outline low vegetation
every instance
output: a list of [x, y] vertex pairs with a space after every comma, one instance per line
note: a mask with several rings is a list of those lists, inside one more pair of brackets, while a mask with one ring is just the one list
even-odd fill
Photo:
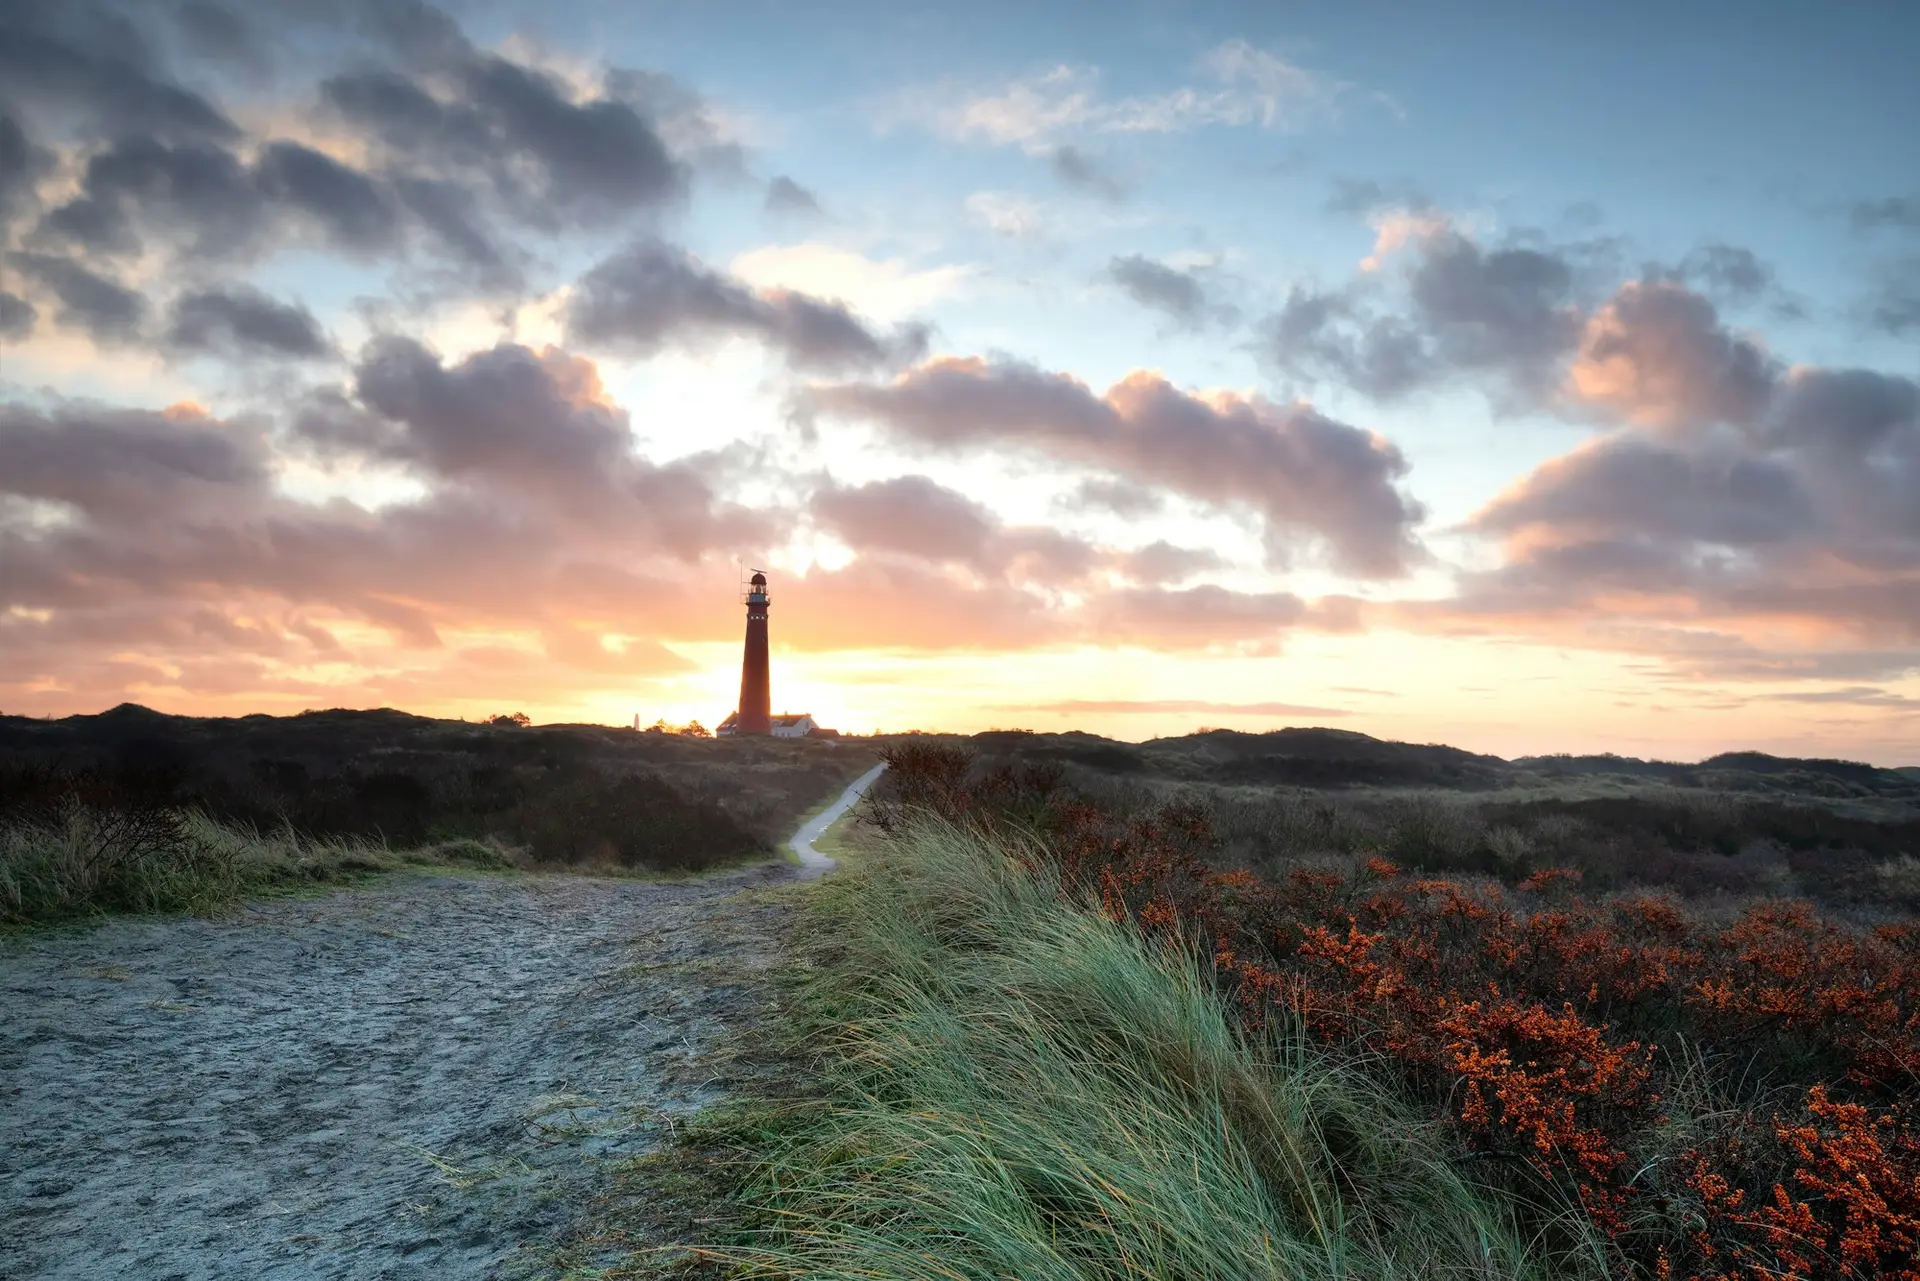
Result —
[[394, 712], [318, 712], [291, 718], [183, 719], [131, 706], [52, 722], [0, 716], [0, 922], [53, 919], [111, 911], [201, 910], [273, 887], [399, 866], [438, 862], [650, 873], [696, 872], [769, 854], [806, 809], [865, 769], [872, 759], [853, 747], [805, 741], [713, 740], [584, 726], [536, 727], [508, 715], [481, 724], [430, 720]]
[[398, 853], [372, 841], [343, 837], [305, 838], [288, 828], [269, 834], [216, 821], [194, 811], [90, 809], [74, 805], [40, 818], [15, 814], [0, 821], [0, 928], [113, 913], [215, 911], [250, 896], [405, 868], [448, 867], [497, 870], [511, 867], [508, 853], [495, 844], [467, 839], [449, 840]]
[[[1415, 811], [1373, 830], [1377, 842], [1289, 837], [1230, 861], [1208, 790], [1122, 807], [1066, 785], [1057, 761], [987, 767], [951, 743], [900, 744], [875, 819], [907, 839], [927, 814], [999, 842], [1031, 877], [1158, 946], [1191, 958], [1250, 1044], [1303, 1027], [1315, 1054], [1414, 1102], [1443, 1135], [1435, 1150], [1499, 1196], [1560, 1268], [1597, 1250], [1609, 1274], [1713, 1278], [1920, 1278], [1920, 924], [1880, 903], [1840, 916], [1780, 894], [1684, 896], [1617, 866], [1602, 889], [1552, 856], [1585, 848], [1577, 840], [1543, 848], [1536, 828], [1475, 843], [1496, 861], [1434, 877], [1385, 855], [1386, 848], [1428, 857], [1449, 840], [1407, 830], [1439, 821]], [[1776, 833], [1804, 820], [1825, 834], [1806, 853], [1863, 855], [1897, 889], [1911, 873], [1906, 830], [1820, 829], [1821, 818], [1761, 811], [1760, 822]], [[1705, 858], [1719, 833], [1742, 832], [1739, 813], [1686, 829], [1656, 803], [1639, 819]], [[949, 905], [927, 909], [967, 948], [965, 887], [941, 881]], [[1343, 1212], [1363, 1223], [1374, 1189], [1357, 1185]], [[1101, 997], [1126, 1010], [1137, 995], [1106, 986]], [[1266, 1275], [1253, 1269], [1200, 1270], [1165, 1275]], [[1605, 832], [1606, 810], [1582, 820]], [[989, 1129], [1004, 1100], [981, 1114]]]
[[1442, 1134], [1374, 1075], [1313, 1048], [1293, 1029], [1239, 1025], [1188, 952], [1079, 903], [1039, 859], [1012, 860], [992, 843], [953, 826], [922, 823], [822, 886], [811, 902], [809, 974], [794, 1003], [805, 1073], [821, 1097], [776, 1119], [761, 1109], [736, 1116], [730, 1137], [749, 1135], [755, 1160], [733, 1168], [732, 1232], [697, 1255], [709, 1267], [741, 1274], [835, 1278], [1074, 1277], [1512, 1277], [1579, 1274], [1578, 1259], [1548, 1259], [1511, 1213], [1448, 1158]]

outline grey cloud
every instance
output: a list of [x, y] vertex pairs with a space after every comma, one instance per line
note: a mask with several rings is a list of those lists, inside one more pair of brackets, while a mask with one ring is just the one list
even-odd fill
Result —
[[1879, 286], [1866, 301], [1865, 313], [1868, 324], [1892, 336], [1901, 337], [1920, 328], [1920, 257], [1889, 264], [1881, 270]]
[[1486, 251], [1470, 238], [1443, 226], [1417, 239], [1406, 280], [1412, 310], [1403, 318], [1379, 307], [1376, 288], [1361, 284], [1326, 293], [1295, 287], [1281, 309], [1261, 323], [1262, 354], [1280, 372], [1305, 381], [1334, 380], [1381, 400], [1393, 400], [1461, 373], [1486, 372], [1527, 400], [1540, 397], [1579, 340], [1581, 322], [1575, 265], [1566, 254], [1516, 245]]
[[923, 476], [907, 476], [854, 487], [829, 486], [816, 493], [811, 503], [813, 515], [851, 548], [895, 550], [925, 559], [978, 562], [996, 533], [1000, 522], [984, 506]]
[[851, 487], [830, 484], [815, 493], [810, 509], [816, 520], [856, 551], [897, 553], [929, 561], [964, 565], [982, 574], [1043, 583], [1063, 583], [1082, 578], [1100, 562], [1100, 554], [1086, 542], [1047, 528], [1006, 526], [986, 507], [921, 475], [912, 475]]
[[271, 485], [266, 452], [260, 436], [197, 417], [169, 417], [158, 413], [72, 404], [45, 412], [12, 403], [0, 406], [0, 492], [69, 504], [97, 522], [122, 525], [155, 519], [207, 517], [253, 505]]
[[369, 344], [355, 368], [354, 389], [361, 407], [386, 421], [383, 425], [340, 397], [321, 398], [300, 418], [299, 429], [321, 450], [342, 448], [413, 464], [431, 478], [451, 482], [524, 512], [535, 506], [562, 527], [624, 529], [677, 556], [690, 559], [732, 538], [754, 543], [766, 538], [767, 517], [721, 504], [698, 458], [658, 467], [634, 455], [628, 413], [605, 397], [592, 362], [552, 347], [540, 352], [506, 342], [449, 366], [416, 340], [390, 335]]
[[1060, 505], [1071, 511], [1104, 510], [1123, 517], [1136, 518], [1157, 514], [1164, 506], [1162, 494], [1154, 488], [1118, 477], [1092, 477], [1081, 481]]
[[1241, 592], [1209, 584], [1187, 588], [1141, 587], [1124, 589], [1102, 596], [1091, 608], [1096, 634], [1125, 635], [1137, 641], [1167, 648], [1243, 647], [1250, 644], [1269, 647], [1285, 632], [1297, 629], [1346, 630], [1347, 621], [1338, 605], [1308, 601], [1287, 592]]
[[1774, 272], [1749, 249], [1718, 243], [1710, 243], [1698, 247], [1688, 253], [1678, 266], [1675, 273], [1679, 279], [1691, 284], [1716, 301], [1736, 305], [1754, 302], [1766, 294], [1775, 284]]
[[132, 131], [172, 138], [228, 140], [239, 137], [239, 129], [206, 98], [168, 80], [159, 57], [146, 36], [125, 17], [95, 4], [65, 0], [14, 0], [0, 17], [0, 79], [17, 105], [30, 109], [55, 110], [75, 115], [92, 131], [111, 134]]
[[1536, 471], [1525, 486], [1495, 500], [1475, 518], [1475, 529], [1508, 532], [1531, 526], [1550, 527], [1564, 535], [1587, 532], [1668, 546], [1702, 544], [1747, 548], [1781, 543], [1812, 531], [1816, 524], [1812, 499], [1792, 469], [1781, 461], [1740, 450], [1717, 452], [1691, 449], [1643, 436], [1627, 435], [1605, 440]]
[[1440, 359], [1455, 366], [1504, 370], [1521, 382], [1536, 382], [1542, 366], [1569, 351], [1579, 334], [1579, 315], [1573, 304], [1574, 271], [1563, 257], [1523, 247], [1484, 251], [1468, 237], [1444, 231], [1425, 245], [1410, 276], [1410, 290], [1417, 310], [1434, 333]]
[[179, 27], [189, 47], [201, 57], [250, 69], [261, 67], [265, 60], [265, 52], [252, 24], [232, 9], [204, 0], [190, 0], [176, 11]]
[[1299, 542], [1320, 540], [1333, 564], [1347, 572], [1379, 578], [1403, 573], [1421, 554], [1412, 531], [1422, 509], [1393, 485], [1406, 469], [1405, 459], [1388, 442], [1299, 405], [1279, 406], [1260, 400], [1201, 400], [1178, 391], [1158, 376], [1138, 371], [1100, 397], [1078, 381], [1012, 361], [940, 359], [916, 368], [888, 385], [847, 384], [813, 389], [809, 401], [816, 409], [878, 421], [903, 436], [938, 446], [1023, 448], [1186, 494], [1205, 502], [1249, 507], [1264, 517], [1272, 559], [1284, 563]]
[[1115, 256], [1110, 262], [1107, 275], [1132, 299], [1144, 307], [1162, 312], [1187, 329], [1200, 328], [1219, 313], [1220, 309], [1210, 306], [1205, 288], [1192, 273], [1177, 270], [1138, 255]]
[[332, 346], [312, 314], [305, 307], [283, 304], [248, 286], [195, 291], [173, 301], [166, 341], [173, 346], [191, 350], [219, 350], [310, 358], [328, 355]]
[[15, 253], [8, 260], [22, 274], [52, 293], [59, 305], [55, 316], [61, 323], [83, 329], [98, 341], [127, 341], [136, 337], [150, 309], [144, 296], [67, 259], [38, 254]]
[[475, 281], [483, 288], [513, 288], [520, 283], [527, 255], [509, 244], [502, 244], [474, 214], [472, 194], [455, 182], [413, 177], [398, 177], [392, 181], [396, 196], [453, 259], [475, 272]]
[[21, 340], [31, 335], [37, 315], [37, 310], [23, 299], [9, 292], [0, 291], [0, 339]]
[[193, 252], [215, 255], [249, 252], [265, 221], [266, 203], [254, 179], [237, 157], [222, 147], [200, 143], [171, 145], [150, 136], [127, 136], [87, 158], [80, 196], [47, 214], [36, 234], [65, 241], [94, 253], [136, 253], [143, 247], [142, 229], [156, 229], [181, 235]]
[[1882, 228], [1920, 229], [1920, 194], [1861, 201], [1854, 204], [1849, 212], [1854, 227], [1863, 231]]
[[571, 484], [612, 471], [631, 441], [625, 413], [599, 399], [591, 365], [556, 351], [543, 356], [521, 346], [503, 343], [449, 368], [417, 340], [391, 336], [370, 343], [355, 369], [355, 391], [361, 402], [404, 429], [394, 451], [420, 461], [442, 476], [457, 478], [484, 476], [553, 480]]
[[397, 211], [373, 181], [365, 175], [309, 147], [285, 141], [269, 144], [263, 151], [256, 169], [262, 191], [315, 219], [337, 246], [348, 251], [366, 253], [393, 248], [397, 243], [401, 226]]
[[1331, 378], [1378, 400], [1392, 401], [1439, 378], [1443, 367], [1421, 334], [1396, 316], [1368, 314], [1351, 292], [1325, 293], [1295, 287], [1279, 310], [1261, 324], [1262, 353], [1281, 373], [1310, 382]]
[[1726, 330], [1710, 301], [1677, 285], [1659, 282], [1629, 282], [1587, 322], [1571, 376], [1581, 400], [1634, 421], [1673, 426], [1721, 422], [1740, 424], [1752, 422], [1770, 400], [1779, 372], [1777, 362], [1752, 341]]
[[1165, 700], [1071, 700], [1023, 706], [1021, 710], [1074, 714], [1152, 714], [1191, 713], [1270, 717], [1345, 717], [1353, 713], [1342, 709], [1274, 702], [1230, 703], [1184, 699]]
[[453, 78], [456, 95], [443, 100], [411, 76], [381, 69], [338, 75], [321, 84], [322, 99], [344, 118], [369, 131], [402, 162], [481, 178], [518, 218], [533, 225], [550, 224], [557, 213], [574, 222], [608, 222], [679, 198], [686, 190], [687, 173], [649, 121], [629, 103], [607, 96], [576, 104], [545, 74], [499, 57], [464, 56]]
[[501, 58], [483, 58], [467, 69], [464, 78], [476, 108], [489, 117], [506, 140], [537, 160], [546, 173], [546, 197], [599, 214], [618, 215], [680, 195], [686, 176], [661, 139], [629, 104], [601, 98], [578, 106], [566, 100], [550, 78]]
[[1856, 685], [1837, 689], [1801, 692], [1785, 692], [1762, 695], [1770, 700], [1819, 704], [1834, 703], [1862, 706], [1892, 706], [1920, 710], [1920, 701], [1876, 687]]
[[1126, 195], [1126, 188], [1090, 156], [1071, 144], [1061, 144], [1048, 153], [1048, 164], [1055, 176], [1065, 185], [1093, 194], [1109, 201], [1121, 201]]
[[566, 313], [569, 341], [649, 355], [673, 342], [729, 333], [756, 337], [779, 349], [795, 367], [830, 370], [877, 366], [915, 357], [924, 347], [925, 331], [909, 326], [888, 339], [872, 331], [844, 305], [788, 291], [757, 291], [706, 267], [689, 253], [657, 240], [643, 240], [601, 262], [583, 277]]
[[1118, 568], [1136, 582], [1157, 585], [1176, 583], [1200, 573], [1224, 567], [1225, 563], [1219, 555], [1211, 550], [1182, 547], [1160, 540], [1121, 555]]
[[768, 213], [813, 215], [822, 212], [815, 194], [787, 176], [776, 176], [768, 185], [763, 206]]
[[1329, 212], [1351, 217], [1361, 217], [1394, 207], [1412, 210], [1425, 210], [1432, 207], [1430, 199], [1418, 187], [1405, 182], [1386, 184], [1370, 179], [1360, 179], [1335, 176], [1326, 206]]
[[1809, 367], [1792, 371], [1782, 382], [1765, 418], [1766, 438], [1775, 443], [1865, 458], [1883, 443], [1905, 432], [1915, 431], [1920, 419], [1920, 387], [1908, 379], [1867, 370]]
[[440, 69], [471, 57], [474, 49], [452, 18], [435, 6], [420, 0], [374, 0], [359, 7], [359, 16], [367, 28], [411, 66], [427, 69]]
[[34, 187], [55, 165], [53, 154], [30, 139], [19, 122], [10, 115], [0, 110], [0, 232], [4, 231], [16, 215], [34, 204]]
[[[1447, 610], [1459, 616], [1592, 619], [1620, 610], [1673, 620], [1796, 624], [1846, 638], [1847, 648], [1920, 642], [1920, 385], [1907, 379], [1865, 371], [1802, 367], [1773, 381], [1764, 406], [1740, 406], [1740, 431], [1692, 429], [1665, 414], [1542, 465], [1477, 515], [1469, 527], [1507, 538], [1508, 560], [1499, 570], [1463, 577], [1459, 600]], [[1727, 412], [1711, 398], [1682, 396], [1678, 402], [1719, 418]]]

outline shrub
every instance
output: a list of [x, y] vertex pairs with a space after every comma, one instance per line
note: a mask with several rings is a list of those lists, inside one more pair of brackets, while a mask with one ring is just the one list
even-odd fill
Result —
[[[1520, 1201], [1571, 1199], [1620, 1264], [1653, 1276], [1920, 1279], [1920, 1114], [1920, 924], [1866, 927], [1822, 917], [1810, 902], [1758, 898], [1729, 916], [1697, 912], [1671, 894], [1595, 893], [1575, 869], [1540, 867], [1516, 885], [1418, 875], [1364, 850], [1343, 864], [1294, 863], [1267, 877], [1214, 865], [1220, 844], [1209, 808], [1179, 799], [1123, 816], [1065, 793], [1050, 799], [1027, 859], [1072, 894], [1096, 894], [1104, 912], [1207, 959], [1219, 990], [1251, 1029], [1300, 1018], [1321, 1045], [1383, 1063], [1448, 1119], [1462, 1154], [1477, 1157]], [[895, 756], [891, 802], [992, 831], [1006, 825], [959, 760]], [[1726, 811], [1581, 809], [1573, 837], [1652, 826], [1671, 841], [1714, 847], [1732, 828]], [[1416, 804], [1389, 810], [1388, 840], [1429, 860], [1469, 857], [1469, 827], [1442, 810]], [[1770, 815], [1777, 834], [1819, 827], [1804, 816]]]
[[[741, 1243], [708, 1252], [750, 1274], [830, 1278], [1515, 1277], [1543, 1269], [1507, 1214], [1449, 1162], [1434, 1129], [1367, 1074], [1332, 1061], [1288, 1032], [1237, 1027], [1189, 955], [1067, 898], [1050, 873], [950, 827], [912, 823], [864, 872], [823, 883], [806, 1017], [828, 1098], [775, 1144], [743, 1193], [756, 1215]], [[936, 779], [947, 758], [918, 753]]]

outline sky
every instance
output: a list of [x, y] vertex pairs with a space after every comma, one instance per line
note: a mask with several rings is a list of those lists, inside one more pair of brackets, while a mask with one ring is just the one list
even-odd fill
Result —
[[61, 716], [130, 702], [199, 716], [383, 706], [454, 717], [522, 710], [539, 722], [720, 721], [737, 699], [745, 573], [770, 574], [774, 704], [846, 730], [1078, 729], [1121, 738], [1315, 724], [1512, 756], [1567, 751], [1693, 760], [1725, 749], [1920, 764], [1920, 133], [1920, 9], [1908, 3], [1383, 3], [847, 4], [314, 0], [11, 0], [0, 8], [0, 713]]

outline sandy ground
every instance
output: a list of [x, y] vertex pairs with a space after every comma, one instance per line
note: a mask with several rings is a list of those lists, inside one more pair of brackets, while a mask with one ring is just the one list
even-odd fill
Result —
[[777, 963], [778, 905], [738, 891], [797, 875], [782, 864], [697, 883], [673, 884], [562, 876], [401, 875], [335, 893], [253, 904], [229, 919], [121, 920], [82, 931], [0, 940], [0, 1279], [467, 1278], [533, 1276], [609, 1163], [650, 1149], [667, 1122], [714, 1097], [699, 1062], [719, 1037], [759, 1007], [753, 974]]

